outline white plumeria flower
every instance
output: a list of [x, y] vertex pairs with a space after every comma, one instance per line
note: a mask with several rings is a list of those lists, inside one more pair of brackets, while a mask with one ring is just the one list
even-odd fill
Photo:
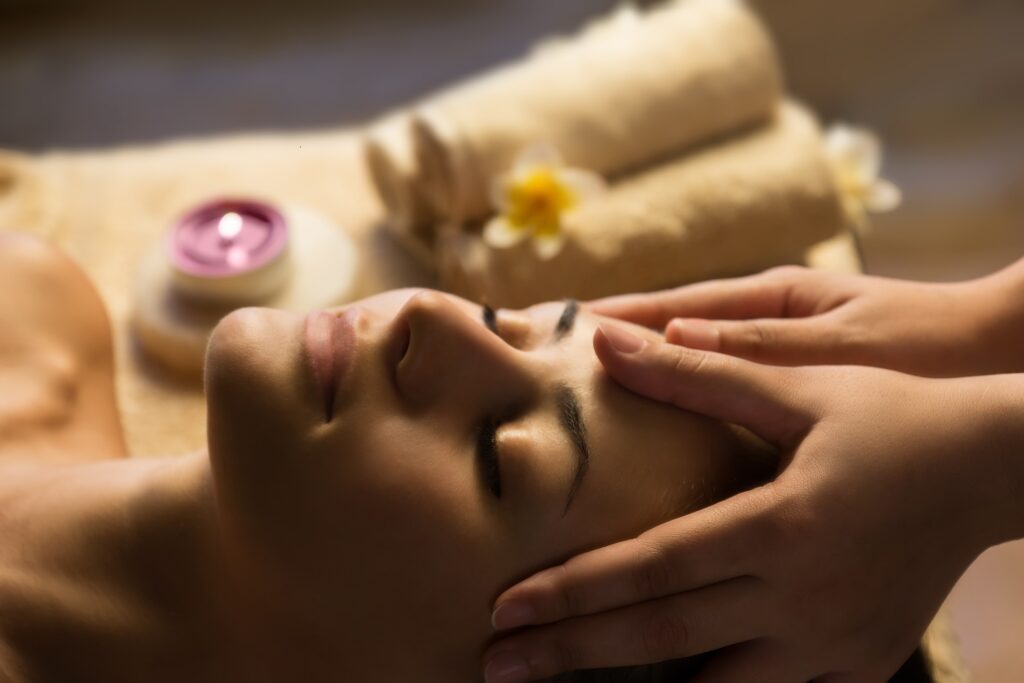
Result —
[[492, 248], [501, 249], [511, 247], [530, 237], [536, 253], [543, 259], [550, 259], [560, 252], [565, 242], [563, 219], [567, 213], [604, 192], [606, 188], [605, 182], [596, 174], [585, 170], [566, 167], [555, 149], [546, 145], [534, 145], [522, 152], [509, 172], [495, 179], [491, 188], [491, 200], [498, 214], [488, 222], [483, 231], [484, 242]]
[[878, 136], [868, 129], [842, 124], [835, 124], [827, 130], [824, 141], [826, 155], [838, 184], [844, 211], [855, 227], [863, 229], [867, 223], [867, 212], [885, 212], [897, 208], [901, 202], [901, 192], [896, 185], [880, 176], [882, 157], [882, 146]]

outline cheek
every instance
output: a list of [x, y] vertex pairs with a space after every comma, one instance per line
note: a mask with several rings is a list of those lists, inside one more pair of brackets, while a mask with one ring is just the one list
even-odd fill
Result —
[[669, 409], [666, 415], [659, 409], [645, 428], [637, 433], [632, 441], [631, 457], [618, 456], [621, 460], [619, 467], [632, 483], [632, 496], [646, 499], [646, 506], [655, 524], [711, 504], [722, 497], [724, 492], [732, 489], [742, 472], [736, 467], [741, 448], [734, 434], [726, 425], [700, 416]]
[[736, 441], [731, 431], [722, 424], [633, 396], [608, 382], [597, 379], [592, 386], [591, 405], [595, 406], [587, 422], [592, 451], [590, 473], [579, 500], [582, 504], [576, 524], [582, 529], [577, 537], [579, 543], [598, 544], [633, 536], [685, 512], [712, 502], [725, 485], [735, 478]]
[[670, 474], [634, 446], [592, 460], [588, 482], [581, 491], [568, 522], [573, 525], [573, 533], [568, 535], [575, 546], [569, 549], [574, 554], [580, 550], [604, 545], [635, 536], [670, 518], [669, 512], [675, 507], [676, 492], [679, 487]]

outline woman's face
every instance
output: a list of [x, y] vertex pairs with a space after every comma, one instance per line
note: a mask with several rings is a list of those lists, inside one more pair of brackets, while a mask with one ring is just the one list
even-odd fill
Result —
[[631, 395], [605, 376], [591, 346], [598, 318], [570, 303], [546, 303], [521, 311], [498, 311], [492, 320], [477, 304], [429, 290], [398, 290], [308, 318], [268, 309], [240, 309], [215, 329], [206, 360], [210, 450], [225, 533], [252, 578], [306, 621], [310, 633], [333, 637], [332, 651], [351, 667], [364, 660], [388, 680], [476, 680], [480, 654], [491, 636], [489, 609], [499, 592], [524, 576], [587, 549], [627, 537], [709, 501], [737, 484], [745, 449], [730, 428]]

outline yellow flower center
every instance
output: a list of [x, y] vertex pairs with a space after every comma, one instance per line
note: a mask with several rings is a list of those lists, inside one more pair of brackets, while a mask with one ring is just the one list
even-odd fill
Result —
[[536, 167], [511, 180], [506, 187], [506, 219], [514, 226], [523, 229], [532, 229], [537, 235], [553, 235], [559, 231], [561, 214], [575, 205], [576, 198], [572, 190], [563, 183], [552, 168], [544, 167]]

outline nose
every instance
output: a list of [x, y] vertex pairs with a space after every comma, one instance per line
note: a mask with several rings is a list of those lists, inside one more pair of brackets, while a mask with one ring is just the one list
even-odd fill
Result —
[[458, 410], [501, 411], [523, 404], [535, 393], [528, 355], [513, 348], [471, 315], [467, 310], [441, 293], [426, 291], [413, 296], [404, 306], [398, 317], [399, 322], [406, 325], [409, 336], [408, 347], [396, 370], [397, 389], [407, 401], [421, 408], [454, 408]]

